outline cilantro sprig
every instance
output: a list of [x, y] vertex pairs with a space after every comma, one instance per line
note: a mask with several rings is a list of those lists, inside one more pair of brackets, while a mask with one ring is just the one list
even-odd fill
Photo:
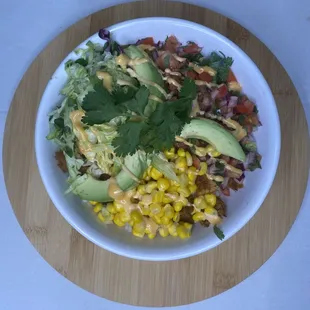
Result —
[[221, 240], [222, 240], [226, 237], [225, 236], [223, 232], [219, 227], [215, 225], [213, 228], [213, 230], [216, 236]]
[[149, 101], [149, 91], [145, 86], [141, 86], [135, 93], [132, 89], [125, 94], [122, 88], [116, 90], [110, 93], [99, 83], [94, 86], [94, 91], [87, 94], [83, 101], [83, 108], [85, 111], [85, 115], [82, 120], [85, 124], [92, 125], [107, 122], [118, 116], [125, 116], [126, 120], [118, 128], [118, 136], [112, 141], [115, 151], [118, 156], [124, 156], [128, 154], [133, 154], [136, 150], [141, 149], [149, 153], [156, 151], [161, 151], [172, 147], [174, 143], [176, 135], [180, 134], [184, 125], [190, 121], [190, 114], [193, 100], [196, 96], [196, 84], [190, 79], [186, 78], [180, 91], [179, 99], [157, 104], [156, 108], [152, 114], [147, 118], [144, 114], [145, 109]]

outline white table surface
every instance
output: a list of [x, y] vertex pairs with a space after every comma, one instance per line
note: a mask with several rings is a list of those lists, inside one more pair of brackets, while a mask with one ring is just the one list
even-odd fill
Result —
[[[25, 236], [16, 219], [9, 203], [5, 188], [1, 165], [0, 178], [0, 310], [23, 309], [36, 310], [73, 309], [77, 310], [90, 309], [134, 309], [135, 307], [113, 303], [89, 293], [73, 284], [59, 274], [43, 260]], [[0, 84], [2, 93], [0, 103], [0, 138], [2, 143], [6, 115], [15, 89], [23, 74], [31, 62], [47, 43], [70, 25], [89, 14], [103, 8], [127, 1], [94, 0], [90, 1], [82, 0], [0, 0], [0, 38], [1, 42], [0, 55]], [[255, 273], [236, 287], [211, 299], [179, 308], [195, 310], [201, 309], [260, 310], [292, 309], [305, 310], [310, 308], [310, 273], [309, 269], [310, 255], [310, 196], [308, 191], [301, 210], [292, 229], [283, 243], [273, 256]], [[188, 2], [211, 8], [237, 21], [258, 36], [274, 53], [287, 70], [296, 86], [304, 105], [309, 123], [310, 113], [310, 0], [262, 0], [258, 1], [246, 0], [197, 0]], [[17, 142], [23, 137], [15, 137]]]

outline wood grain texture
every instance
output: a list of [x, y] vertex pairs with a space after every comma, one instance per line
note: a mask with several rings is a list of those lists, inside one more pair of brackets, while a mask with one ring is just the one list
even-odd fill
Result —
[[[113, 7], [96, 13], [80, 21], [58, 36], [35, 60], [28, 69], [16, 91], [7, 119], [3, 152], [3, 164], [6, 184], [11, 203], [17, 218], [24, 231], [37, 250], [56, 270], [81, 287], [100, 296], [119, 302], [141, 306], [174, 306], [192, 303], [211, 297], [227, 290], [246, 278], [257, 269], [271, 256], [287, 234], [299, 210], [305, 190], [309, 168], [309, 138], [304, 112], [296, 91], [286, 72], [267, 48], [249, 32], [234, 22], [218, 14], [199, 7], [174, 2], [158, 1], [143, 1]], [[207, 26], [223, 34], [236, 43], [255, 61], [268, 81], [276, 100], [280, 117], [282, 134], [282, 147], [279, 168], [272, 188], [263, 205], [253, 219], [236, 235], [213, 250], [192, 258], [170, 262], [143, 262], [120, 257], [104, 250], [96, 246], [77, 233], [61, 216], [51, 202], [43, 186], [37, 169], [34, 152], [34, 129], [36, 113], [43, 91], [50, 77], [64, 57], [80, 43], [100, 28], [125, 20], [147, 16], [170, 16], [194, 21]]]

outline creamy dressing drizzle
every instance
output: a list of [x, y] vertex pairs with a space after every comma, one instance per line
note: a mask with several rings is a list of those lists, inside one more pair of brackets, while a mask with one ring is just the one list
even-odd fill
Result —
[[[139, 205], [135, 203], [132, 203], [131, 199], [133, 196], [133, 191], [128, 191], [124, 192], [119, 186], [117, 183], [115, 178], [111, 178], [110, 181], [108, 188], [108, 193], [111, 198], [116, 202], [122, 205], [126, 213], [130, 214], [132, 211], [137, 210], [142, 213]], [[146, 230], [147, 228], [152, 234], [156, 234], [158, 227], [158, 226], [152, 219], [144, 217], [143, 215], [143, 220], [146, 226]]]

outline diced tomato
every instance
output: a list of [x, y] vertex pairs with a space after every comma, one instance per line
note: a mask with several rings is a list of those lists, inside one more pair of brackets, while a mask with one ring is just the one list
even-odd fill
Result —
[[252, 113], [255, 105], [249, 100], [246, 100], [242, 103], [237, 104], [234, 109], [236, 113], [241, 114], [246, 114], [248, 115]]
[[203, 73], [199, 74], [199, 80], [200, 80], [210, 83], [212, 81], [212, 77], [209, 73], [205, 72], [201, 72]]
[[192, 154], [193, 165], [196, 169], [200, 169], [200, 161], [197, 156], [193, 155]]
[[183, 53], [188, 54], [195, 54], [200, 52], [201, 50], [201, 48], [195, 43], [190, 43], [186, 46], [184, 46], [183, 51]]
[[227, 83], [232, 82], [238, 82], [232, 70], [230, 69], [228, 74]]
[[216, 97], [217, 98], [222, 98], [226, 96], [228, 92], [228, 89], [226, 85], [225, 84], [221, 84], [218, 88], [217, 91], [218, 89], [218, 93]]
[[155, 45], [153, 37], [147, 37], [142, 39], [138, 42], [141, 44], [149, 45], [153, 46]]
[[190, 79], [197, 80], [199, 77], [198, 73], [194, 71], [190, 70], [186, 72], [186, 76], [190, 78]]
[[230, 190], [227, 186], [226, 188], [222, 189], [224, 188], [221, 188], [222, 193], [226, 196], [230, 196]]

